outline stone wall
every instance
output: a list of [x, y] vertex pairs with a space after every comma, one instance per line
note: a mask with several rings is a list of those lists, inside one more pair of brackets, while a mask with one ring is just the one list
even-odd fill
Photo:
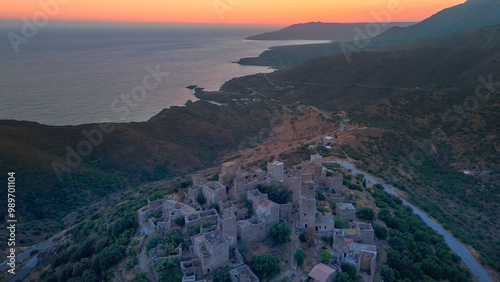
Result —
[[280, 204], [279, 207], [279, 214], [280, 220], [287, 220], [287, 222], [292, 223], [293, 218], [292, 217], [293, 207], [291, 203], [287, 203], [289, 204]]
[[254, 217], [248, 220], [237, 221], [238, 227], [238, 237], [247, 242], [252, 242], [264, 239], [267, 235], [266, 228], [266, 224], [265, 222]]
[[356, 229], [357, 229], [358, 234], [358, 238], [364, 243], [369, 244], [373, 244], [374, 238], [374, 229], [373, 229], [371, 224], [363, 223], [357, 223]]
[[315, 226], [316, 201], [315, 197], [313, 196], [301, 196], [300, 209], [300, 226], [304, 228], [312, 227]]

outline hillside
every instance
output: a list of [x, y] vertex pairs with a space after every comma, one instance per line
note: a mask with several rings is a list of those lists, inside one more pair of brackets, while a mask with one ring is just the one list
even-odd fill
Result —
[[500, 23], [500, 2], [495, 0], [469, 0], [464, 3], [444, 10], [428, 18], [421, 22], [411, 26], [405, 27], [395, 27], [388, 30], [384, 33], [374, 38], [372, 44], [384, 46], [404, 43], [414, 41], [437, 37], [460, 32], [481, 27], [495, 25]]
[[[305, 23], [292, 25], [279, 30], [256, 35], [244, 38], [248, 40], [322, 40], [345, 41], [349, 41], [355, 38], [357, 29], [363, 30], [368, 23], [333, 23], [311, 22], [309, 23]], [[399, 22], [394, 22], [392, 23], [385, 23], [381, 24], [381, 33], [392, 27], [406, 27], [415, 23]]]
[[[355, 52], [374, 50], [379, 50], [387, 48], [398, 48], [403, 47], [407, 44], [419, 41], [449, 35], [451, 36], [447, 39], [451, 43], [455, 34], [483, 27], [491, 26], [500, 24], [500, 2], [495, 0], [470, 0], [465, 3], [444, 10], [419, 23], [405, 27], [393, 27], [374, 38], [368, 38], [365, 34], [362, 38], [365, 42], [356, 42], [353, 37], [342, 42], [336, 42], [320, 44], [283, 46], [275, 47], [265, 51], [257, 57], [240, 59], [239, 63], [245, 65], [271, 66], [278, 69], [294, 66], [304, 62], [312, 58], [324, 56], [332, 56], [337, 54]], [[474, 45], [473, 40], [467, 45]], [[480, 39], [479, 42], [485, 41]]]
[[[73, 212], [112, 193], [134, 188], [140, 183], [177, 176], [212, 165], [223, 160], [225, 156], [235, 150], [250, 139], [261, 140], [267, 138], [264, 132], [270, 125], [268, 120], [271, 115], [267, 107], [250, 105], [237, 108], [218, 107], [202, 101], [193, 103], [188, 102], [186, 107], [173, 107], [158, 114], [147, 122], [112, 124], [108, 125], [90, 124], [75, 126], [47, 126], [31, 122], [9, 121], [0, 121], [0, 165], [7, 171], [14, 171], [18, 177], [18, 186], [23, 188], [18, 190], [16, 196], [22, 200], [22, 205], [19, 205], [18, 216], [30, 224], [25, 226], [29, 230], [20, 230], [18, 238], [22, 247], [44, 240], [65, 227], [64, 219], [68, 225], [75, 221]], [[95, 144], [88, 152], [85, 144]], [[6, 209], [1, 209], [2, 218], [6, 216]], [[111, 129], [109, 133], [103, 132], [102, 128]], [[97, 129], [101, 132], [102, 139], [98, 136]], [[93, 133], [85, 135], [84, 130]], [[85, 153], [79, 155], [70, 151]], [[0, 180], [6, 181], [4, 174]], [[4, 205], [7, 198], [2, 198]], [[1, 235], [6, 236], [5, 229]]]

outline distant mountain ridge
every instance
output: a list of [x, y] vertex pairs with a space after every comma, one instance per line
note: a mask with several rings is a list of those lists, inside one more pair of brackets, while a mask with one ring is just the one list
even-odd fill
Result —
[[[241, 59], [239, 63], [245, 65], [271, 66], [278, 69], [294, 66], [316, 57], [325, 56], [330, 56], [342, 53], [346, 51], [353, 51], [345, 46], [352, 46], [355, 51], [364, 51], [377, 50], [389, 48], [393, 49], [398, 48], [407, 44], [422, 44], [425, 42], [417, 42], [448, 35], [452, 36], [457, 33], [468, 31], [479, 28], [500, 24], [500, 0], [468, 0], [467, 2], [443, 10], [423, 21], [419, 23], [405, 27], [392, 27], [376, 37], [369, 39], [370, 42], [366, 44], [364, 48], [359, 47], [353, 40], [353, 37], [342, 42], [338, 42], [319, 44], [284, 46], [274, 47], [269, 50], [264, 51], [259, 57]], [[443, 40], [453, 40], [452, 37]]]
[[500, 23], [500, 1], [496, 0], [468, 0], [467, 2], [443, 10], [426, 19], [421, 22], [411, 26], [405, 27], [394, 27], [389, 29], [385, 32], [375, 38], [372, 42], [378, 45], [390, 45], [399, 44], [441, 36], [465, 31], [482, 27], [495, 25]]
[[[247, 37], [246, 40], [328, 40], [341, 41], [352, 40], [355, 38], [357, 29], [364, 30], [368, 23], [333, 23], [312, 22], [308, 23], [295, 24], [284, 28], [280, 30]], [[385, 31], [390, 28], [397, 27], [404, 27], [416, 24], [411, 22], [394, 22], [390, 23], [385, 23], [381, 24], [381, 32]]]

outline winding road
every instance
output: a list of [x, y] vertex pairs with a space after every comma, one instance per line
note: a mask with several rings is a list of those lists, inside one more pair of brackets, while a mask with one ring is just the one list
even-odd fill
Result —
[[351, 170], [355, 174], [360, 173], [365, 175], [366, 180], [373, 184], [382, 184], [384, 187], [386, 192], [399, 198], [403, 201], [403, 204], [409, 206], [413, 211], [416, 214], [429, 226], [444, 237], [446, 243], [464, 262], [476, 278], [481, 282], [488, 282], [493, 281], [492, 279], [485, 270], [466, 249], [463, 245], [458, 242], [455, 238], [439, 225], [420, 210], [402, 198], [393, 191], [394, 187], [388, 188], [373, 177], [359, 170], [350, 163], [346, 161], [328, 161], [324, 163], [337, 163], [343, 167]]

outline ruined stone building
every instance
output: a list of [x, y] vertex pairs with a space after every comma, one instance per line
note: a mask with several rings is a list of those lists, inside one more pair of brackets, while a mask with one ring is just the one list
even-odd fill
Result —
[[341, 217], [349, 221], [354, 221], [355, 219], [356, 214], [356, 210], [354, 206], [350, 203], [336, 203], [336, 214]]
[[[172, 195], [156, 201], [149, 201], [145, 214], [161, 213], [161, 217], [140, 216], [143, 222], [150, 230], [163, 237], [175, 230], [190, 237], [191, 243], [188, 251], [180, 245], [170, 257], [179, 261], [186, 281], [201, 281], [210, 276], [217, 268], [229, 266], [231, 281], [258, 281], [257, 277], [244, 262], [238, 250], [239, 240], [249, 243], [262, 240], [267, 237], [272, 227], [278, 223], [286, 221], [304, 229], [313, 228], [318, 236], [335, 236], [334, 221], [332, 215], [324, 215], [316, 210], [316, 191], [322, 192], [327, 197], [331, 197], [341, 202], [342, 174], [326, 178], [327, 170], [322, 165], [322, 156], [313, 154], [310, 161], [304, 162], [300, 172], [285, 172], [283, 163], [278, 161], [267, 163], [267, 172], [257, 168], [253, 173], [241, 170], [237, 162], [224, 162], [218, 181], [209, 181], [199, 175], [193, 175], [192, 179], [193, 185], [184, 193], [184, 197]], [[292, 203], [279, 204], [269, 199], [268, 195], [257, 190], [258, 185], [267, 185], [283, 183], [284, 187], [293, 192]], [[361, 242], [369, 243], [373, 242], [373, 229], [369, 225], [357, 224], [351, 229], [352, 237]], [[360, 261], [358, 269], [366, 269], [372, 258], [368, 253], [355, 254], [343, 242], [339, 247], [342, 254], [346, 253], [346, 259], [356, 258]], [[160, 245], [150, 251], [151, 266], [162, 261]], [[208, 203], [202, 205], [197, 202], [197, 198], [201, 193]], [[349, 239], [349, 235], [339, 233], [336, 241]], [[298, 211], [298, 217], [292, 216]], [[342, 215], [349, 217], [347, 213]]]
[[377, 249], [375, 245], [373, 245], [374, 237], [373, 229], [370, 224], [354, 222], [355, 228], [349, 229], [335, 229], [334, 233], [333, 254], [338, 258], [341, 263], [348, 263], [355, 266], [358, 272], [361, 271], [370, 275], [372, 281], [375, 271], [376, 263]]
[[246, 264], [231, 270], [230, 272], [230, 276], [231, 282], [258, 282], [259, 280], [255, 274], [249, 268]]
[[267, 171], [268, 175], [272, 176], [275, 178], [277, 182], [281, 182], [283, 181], [284, 173], [284, 163], [277, 161], [273, 161], [275, 162], [269, 163], [267, 165]]

